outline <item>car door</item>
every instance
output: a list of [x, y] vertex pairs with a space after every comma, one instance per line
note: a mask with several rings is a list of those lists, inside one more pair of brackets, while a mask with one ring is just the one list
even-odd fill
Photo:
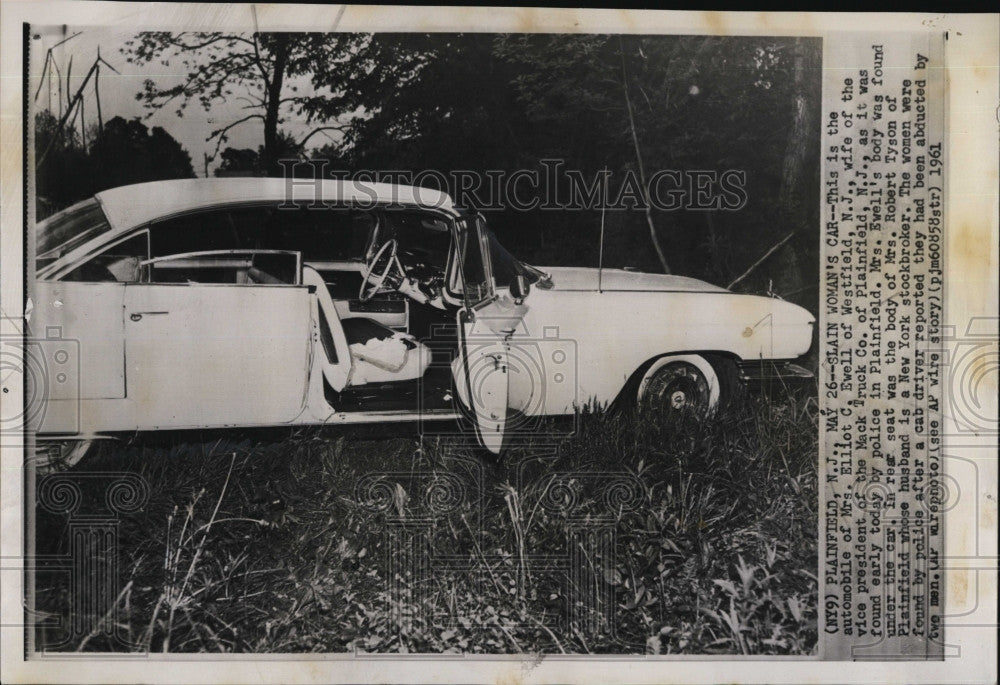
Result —
[[[126, 391], [140, 429], [272, 425], [293, 421], [302, 411], [306, 402], [312, 349], [311, 318], [312, 295], [297, 275], [293, 283], [255, 282], [199, 282], [199, 264], [206, 265], [204, 252], [196, 257], [182, 255], [154, 260], [161, 271], [184, 273], [184, 282], [146, 282], [125, 284], [124, 305]], [[203, 270], [215, 279], [229, 267], [223, 260], [214, 260]]]
[[123, 317], [125, 281], [135, 277], [139, 262], [148, 256], [148, 235], [145, 230], [112, 241], [81, 261], [67, 265], [54, 275], [35, 281], [31, 287], [32, 309], [29, 319], [28, 356], [39, 364], [38, 387], [29, 389], [42, 405], [35, 430], [47, 433], [74, 433], [80, 431], [81, 407], [95, 403], [109, 406], [126, 398], [125, 375], [124, 324]]
[[508, 413], [509, 375], [509, 348], [508, 339], [520, 320], [521, 309], [506, 307], [497, 301], [490, 266], [488, 246], [480, 217], [457, 222], [455, 235], [456, 247], [455, 266], [464, 301], [457, 315], [459, 338], [459, 354], [452, 367], [460, 399], [469, 411], [478, 439], [484, 447], [494, 453], [499, 453], [503, 446]]

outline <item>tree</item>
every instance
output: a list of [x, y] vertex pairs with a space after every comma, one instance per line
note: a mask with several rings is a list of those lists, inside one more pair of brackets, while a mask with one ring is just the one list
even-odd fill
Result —
[[117, 116], [105, 123], [104, 128], [94, 140], [90, 153], [94, 179], [94, 192], [127, 184], [166, 179], [195, 177], [190, 157], [180, 144], [161, 127], [155, 127], [150, 131], [138, 118], [130, 120]]
[[[796, 43], [811, 56], [819, 55], [818, 42], [776, 38], [746, 38], [675, 36], [627, 36], [620, 39], [604, 36], [517, 35], [499, 38], [502, 57], [519, 64], [518, 95], [536, 124], [556, 130], [587, 131], [585, 139], [614, 168], [644, 162], [648, 169], [703, 170], [738, 170], [746, 175], [749, 203], [737, 212], [679, 210], [657, 214], [658, 224], [670, 226], [662, 235], [670, 261], [692, 275], [712, 274], [725, 285], [797, 225], [810, 225], [799, 216], [792, 222], [786, 209], [789, 199], [782, 187], [815, 188], [817, 180], [801, 178], [807, 170], [816, 171], [818, 133], [810, 129], [817, 120], [818, 82], [815, 60], [803, 63], [793, 58]], [[816, 207], [815, 193], [800, 193], [805, 211]], [[633, 148], [632, 161], [625, 158], [621, 150]], [[805, 273], [794, 287], [810, 280]]]
[[36, 216], [39, 220], [92, 194], [93, 179], [88, 155], [74, 129], [60, 128], [58, 118], [46, 109], [35, 114], [34, 126], [35, 161], [47, 150], [46, 163], [37, 168], [35, 178]]
[[785, 248], [781, 263], [782, 285], [784, 289], [801, 288], [805, 280], [802, 275], [802, 257], [818, 259], [818, 252], [802, 248], [812, 243], [809, 233], [814, 230], [819, 220], [817, 208], [809, 199], [809, 195], [814, 194], [819, 181], [815, 146], [810, 143], [819, 137], [818, 119], [819, 97], [810, 86], [807, 74], [818, 72], [821, 67], [821, 57], [818, 48], [797, 37], [791, 51], [791, 77], [792, 87], [788, 107], [792, 112], [792, 120], [785, 148], [779, 197], [779, 206], [784, 211], [783, 222], [797, 240], [793, 247]]
[[107, 188], [154, 180], [195, 177], [189, 155], [173, 137], [160, 127], [154, 127], [151, 131], [137, 119], [129, 121], [117, 116], [104, 123], [103, 129], [91, 128], [89, 135], [90, 146], [86, 149], [74, 129], [59, 129], [57, 117], [44, 109], [35, 116], [35, 142], [36, 158], [40, 150], [49, 150], [44, 164], [36, 168], [36, 212], [39, 219]]
[[[736, 212], [690, 205], [655, 210], [646, 199], [633, 211], [601, 213], [597, 211], [501, 211], [490, 215], [490, 222], [529, 262], [596, 265], [602, 223], [610, 232], [603, 251], [604, 265], [675, 271], [725, 284], [746, 273], [740, 288], [759, 290], [791, 251], [814, 256], [815, 236], [806, 230], [785, 241], [792, 227], [815, 225], [818, 209], [816, 186], [818, 147], [818, 40], [765, 37], [555, 35], [539, 34], [378, 34], [145, 34], [129, 49], [136, 60], [184, 58], [188, 79], [174, 86], [149, 85], [139, 96], [153, 109], [177, 101], [179, 116], [192, 99], [207, 107], [224, 99], [244, 103], [246, 116], [233, 118], [208, 136], [223, 147], [230, 129], [255, 118], [263, 124], [263, 146], [223, 152], [222, 172], [273, 172], [289, 117], [296, 116], [313, 128], [293, 142], [293, 155], [329, 160], [337, 170], [473, 171], [481, 178], [541, 167], [541, 160], [557, 159], [589, 180], [605, 169], [612, 171], [611, 193], [614, 197], [625, 172], [643, 177], [641, 196], [656, 171], [741, 173], [747, 200]], [[815, 280], [816, 260], [801, 260], [809, 269], [791, 270], [779, 293], [792, 292]], [[306, 149], [312, 136], [336, 128], [340, 133], [321, 148]], [[567, 181], [556, 178], [554, 190], [565, 194]]]
[[[214, 172], [214, 176], [262, 176], [266, 174], [267, 167], [264, 161], [264, 147], [260, 145], [257, 150], [245, 148], [241, 149], [228, 147], [221, 152], [222, 163]], [[304, 155], [301, 147], [291, 136], [279, 131], [274, 153], [276, 160], [301, 160]]]
[[[145, 81], [143, 91], [136, 95], [151, 111], [176, 104], [175, 114], [181, 117], [191, 101], [196, 101], [207, 111], [224, 101], [239, 101], [245, 114], [209, 132], [206, 140], [216, 142], [215, 155], [225, 143], [232, 128], [258, 120], [263, 128], [261, 163], [270, 174], [278, 170], [281, 123], [291, 114], [315, 126], [295, 144], [303, 148], [315, 134], [344, 129], [344, 123], [333, 123], [332, 119], [349, 113], [341, 108], [328, 106], [336, 99], [336, 81], [329, 78], [338, 61], [350, 54], [351, 44], [357, 38], [350, 34], [255, 33], [251, 34], [146, 32], [127, 42], [122, 51], [128, 62], [139, 64], [156, 62], [168, 67], [171, 60], [180, 59], [186, 73], [179, 84], [163, 85], [151, 79]], [[321, 84], [314, 79], [310, 94], [299, 92], [317, 72], [324, 75]]]
[[[640, 212], [607, 215], [607, 224], [617, 231], [604, 255], [620, 264], [665, 270], [668, 263], [682, 273], [715, 279], [724, 285], [788, 232], [780, 194], [784, 152], [792, 144], [814, 151], [816, 138], [789, 143], [795, 87], [789, 57], [793, 39], [680, 36], [525, 35], [380, 34], [355, 42], [361, 47], [337, 65], [338, 105], [362, 112], [334, 151], [356, 168], [509, 171], [538, 165], [540, 159], [557, 158], [591, 178], [605, 167], [619, 180], [625, 171], [649, 178], [656, 170], [735, 170], [745, 174], [750, 202], [737, 213], [683, 208], [670, 211], [651, 211], [648, 200]], [[538, 236], [537, 258], [596, 262], [600, 213], [507, 212], [498, 214], [494, 223]], [[818, 80], [806, 78], [802, 87], [815, 90]]]

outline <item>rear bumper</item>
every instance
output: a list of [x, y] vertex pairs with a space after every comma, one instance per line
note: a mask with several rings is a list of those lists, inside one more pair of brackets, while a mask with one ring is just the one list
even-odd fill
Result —
[[788, 361], [759, 360], [753, 361], [738, 363], [740, 377], [745, 382], [755, 382], [791, 379], [814, 379], [814, 374], [803, 367]]

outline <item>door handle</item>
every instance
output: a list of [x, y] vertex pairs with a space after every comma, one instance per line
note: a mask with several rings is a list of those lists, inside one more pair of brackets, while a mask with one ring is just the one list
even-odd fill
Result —
[[134, 312], [130, 314], [130, 319], [135, 322], [141, 321], [144, 315], [165, 315], [170, 313], [167, 311], [146, 311], [142, 312]]

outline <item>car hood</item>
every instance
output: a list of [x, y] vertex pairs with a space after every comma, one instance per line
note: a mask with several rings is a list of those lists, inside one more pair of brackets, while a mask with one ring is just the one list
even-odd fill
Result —
[[674, 275], [646, 273], [604, 268], [599, 277], [599, 269], [579, 267], [538, 267], [551, 276], [553, 289], [565, 291], [597, 291], [599, 284], [602, 291], [664, 291], [687, 292], [727, 292], [726, 289], [692, 278]]

